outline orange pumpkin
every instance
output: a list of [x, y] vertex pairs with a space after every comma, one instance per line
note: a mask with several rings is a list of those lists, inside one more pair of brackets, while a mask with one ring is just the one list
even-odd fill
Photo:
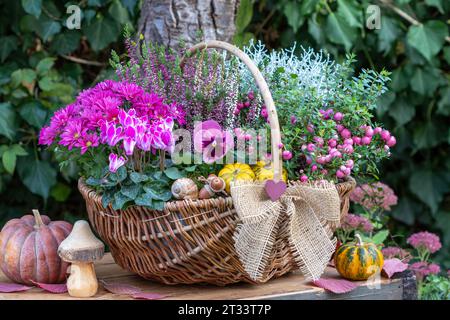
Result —
[[0, 233], [0, 266], [4, 274], [10, 279], [15, 282], [31, 285], [32, 281], [44, 283], [60, 283], [65, 281], [68, 263], [61, 260], [57, 253], [58, 245], [71, 233], [72, 225], [64, 221], [57, 221], [51, 222], [50, 218], [44, 215], [42, 217], [37, 210], [33, 210], [34, 215], [26, 215], [19, 219], [13, 219], [7, 222]]

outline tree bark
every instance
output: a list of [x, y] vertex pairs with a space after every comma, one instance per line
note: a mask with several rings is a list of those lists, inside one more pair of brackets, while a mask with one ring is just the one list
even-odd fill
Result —
[[235, 32], [235, 19], [240, 0], [144, 0], [141, 11], [141, 14], [138, 26], [138, 33], [144, 35], [146, 41], [156, 42], [173, 48], [177, 47], [180, 42], [184, 42], [188, 47], [202, 40], [220, 40], [230, 42]]

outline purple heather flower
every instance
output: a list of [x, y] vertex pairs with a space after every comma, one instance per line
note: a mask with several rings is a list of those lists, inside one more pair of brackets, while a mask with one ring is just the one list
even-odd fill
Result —
[[440, 239], [436, 234], [425, 231], [423, 232], [419, 232], [412, 235], [407, 239], [407, 243], [409, 244], [416, 249], [424, 249], [430, 252], [431, 253], [433, 253], [439, 250], [442, 246]]

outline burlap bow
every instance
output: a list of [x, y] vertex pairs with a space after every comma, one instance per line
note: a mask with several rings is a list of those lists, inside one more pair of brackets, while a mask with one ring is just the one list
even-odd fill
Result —
[[336, 239], [332, 237], [334, 228], [339, 225], [340, 217], [340, 199], [334, 184], [326, 182], [318, 184], [307, 184], [295, 183], [290, 185], [280, 199], [274, 202], [268, 198], [263, 184], [256, 184], [252, 182], [239, 182], [232, 185], [231, 193], [236, 211], [241, 221], [238, 225], [234, 235], [236, 251], [246, 271], [253, 280], [260, 280], [268, 264], [276, 239], [287, 238], [300, 270], [307, 278], [318, 279], [323, 272], [335, 249]]

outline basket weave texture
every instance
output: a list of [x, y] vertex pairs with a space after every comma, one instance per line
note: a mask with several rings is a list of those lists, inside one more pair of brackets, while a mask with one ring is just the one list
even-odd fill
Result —
[[[262, 283], [285, 274], [298, 268], [288, 242], [288, 231], [282, 223], [271, 253], [270, 261], [260, 281], [256, 282], [247, 275], [235, 251], [233, 236], [238, 220], [231, 197], [200, 200], [185, 200], [166, 203], [164, 211], [155, 211], [144, 207], [132, 206], [124, 210], [115, 211], [111, 207], [103, 208], [100, 196], [80, 179], [78, 187], [86, 202], [89, 219], [94, 228], [109, 247], [115, 261], [123, 268], [133, 272], [147, 279], [169, 284], [182, 284], [205, 283], [220, 285], [225, 285], [242, 281], [250, 283]], [[336, 185], [341, 201], [341, 219], [347, 214], [349, 206], [349, 196], [355, 185], [355, 181], [351, 179]]]

